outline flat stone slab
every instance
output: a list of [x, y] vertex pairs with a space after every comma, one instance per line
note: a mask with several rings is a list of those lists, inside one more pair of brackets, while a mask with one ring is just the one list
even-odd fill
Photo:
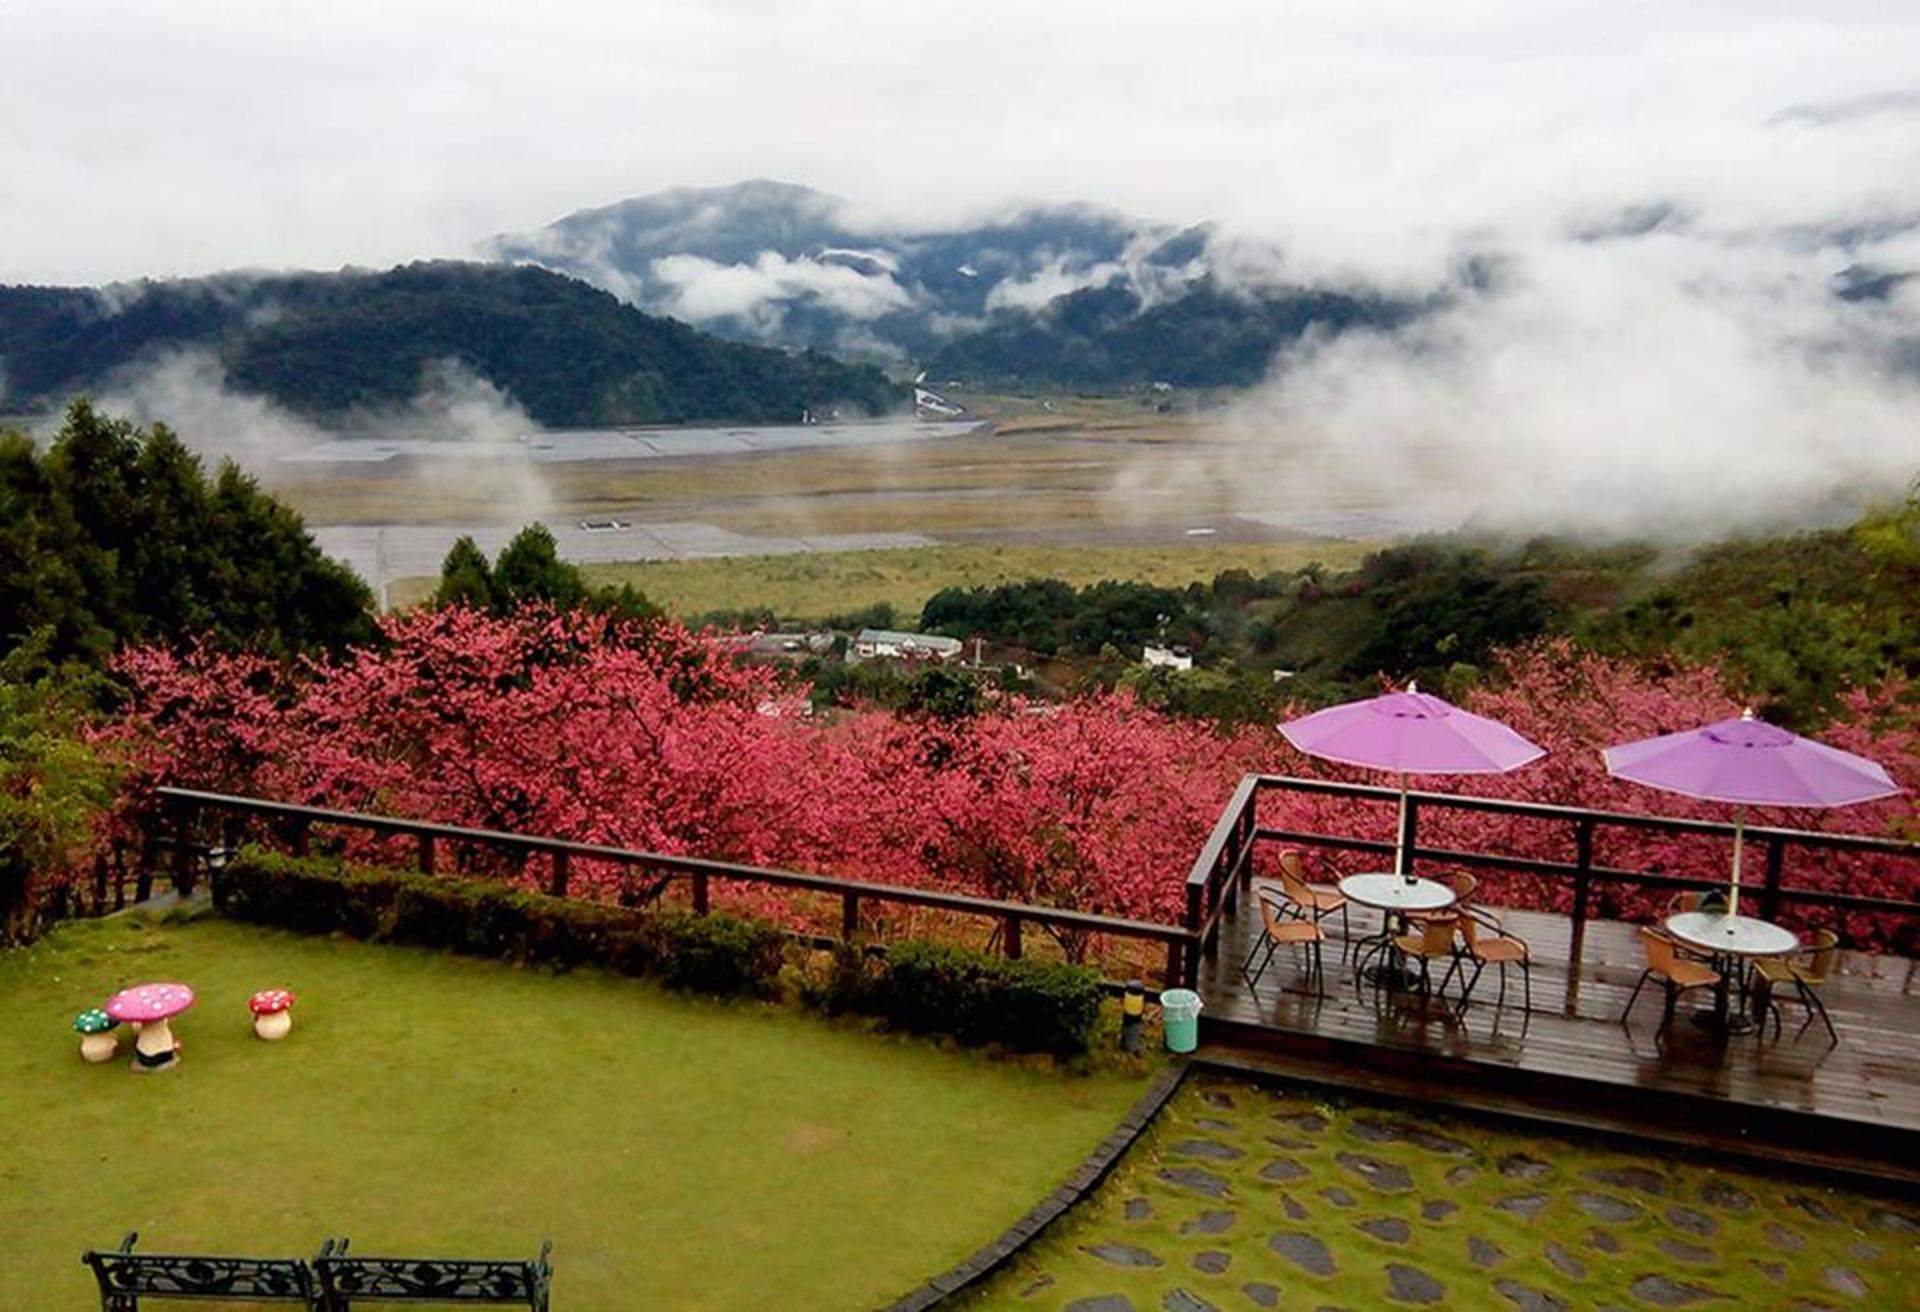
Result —
[[1598, 1183], [1663, 1197], [1668, 1192], [1668, 1182], [1665, 1176], [1650, 1168], [1635, 1166], [1609, 1168], [1593, 1168], [1584, 1172], [1587, 1178]]
[[1106, 1294], [1076, 1300], [1066, 1305], [1065, 1312], [1137, 1312], [1136, 1305], [1124, 1295], [1114, 1294]]
[[1662, 1236], [1655, 1242], [1660, 1251], [1677, 1262], [1689, 1265], [1712, 1265], [1719, 1261], [1718, 1255], [1710, 1249], [1690, 1242]]
[[1412, 1235], [1412, 1226], [1403, 1219], [1395, 1217], [1378, 1217], [1361, 1220], [1354, 1223], [1356, 1228], [1376, 1239], [1393, 1244], [1405, 1244]]
[[1158, 1267], [1164, 1265], [1164, 1260], [1152, 1252], [1139, 1246], [1117, 1241], [1105, 1241], [1098, 1244], [1083, 1247], [1082, 1251], [1096, 1258], [1114, 1265], [1134, 1267]]
[[1497, 1209], [1517, 1215], [1528, 1220], [1534, 1219], [1547, 1205], [1549, 1201], [1548, 1194], [1532, 1193], [1506, 1197], [1496, 1201], [1494, 1205]]
[[1413, 1184], [1410, 1172], [1402, 1165], [1355, 1153], [1341, 1152], [1334, 1155], [1337, 1164], [1367, 1181], [1374, 1188], [1383, 1192], [1398, 1192], [1410, 1190]]
[[1719, 1223], [1710, 1215], [1687, 1206], [1677, 1204], [1667, 1208], [1664, 1214], [1668, 1223], [1678, 1229], [1700, 1236], [1709, 1236], [1717, 1231]]
[[1324, 1115], [1314, 1111], [1275, 1111], [1271, 1118], [1301, 1132], [1311, 1134], [1318, 1134], [1324, 1131], [1329, 1123]]
[[1744, 1212], [1753, 1206], [1753, 1198], [1740, 1188], [1722, 1180], [1710, 1179], [1701, 1185], [1700, 1198], [1711, 1206], [1728, 1211]]
[[1277, 1159], [1264, 1166], [1259, 1174], [1260, 1179], [1275, 1183], [1287, 1183], [1303, 1179], [1310, 1175], [1309, 1170], [1299, 1163], [1290, 1159]]
[[1723, 1298], [1717, 1291], [1701, 1286], [1674, 1280], [1662, 1274], [1654, 1273], [1639, 1276], [1631, 1282], [1630, 1291], [1635, 1298], [1658, 1307], [1669, 1308], [1686, 1307]]
[[1822, 1273], [1828, 1288], [1852, 1298], [1866, 1298], [1869, 1292], [1868, 1284], [1856, 1273], [1844, 1267], [1830, 1266]]
[[1494, 1289], [1523, 1312], [1567, 1312], [1569, 1305], [1566, 1301], [1553, 1294], [1528, 1287], [1511, 1280], [1503, 1278], [1494, 1282]]
[[1237, 1213], [1227, 1210], [1210, 1210], [1203, 1211], [1197, 1216], [1183, 1223], [1180, 1227], [1180, 1233], [1220, 1234], [1230, 1229], [1237, 1219]]
[[1193, 1138], [1173, 1142], [1168, 1149], [1171, 1153], [1220, 1161], [1234, 1161], [1244, 1156], [1243, 1150], [1214, 1140]]
[[1422, 1204], [1421, 1212], [1423, 1219], [1432, 1222], [1442, 1221], [1459, 1209], [1459, 1205], [1451, 1200], [1441, 1199], [1429, 1199]]
[[1350, 1208], [1358, 1205], [1358, 1199], [1348, 1191], [1337, 1186], [1328, 1186], [1319, 1191], [1321, 1196], [1337, 1207]]
[[1486, 1269], [1496, 1266], [1507, 1260], [1507, 1255], [1496, 1243], [1478, 1236], [1468, 1236], [1467, 1243], [1469, 1258], [1478, 1267]]
[[1557, 1241], [1549, 1241], [1544, 1247], [1544, 1255], [1547, 1261], [1569, 1279], [1578, 1280], [1585, 1278], [1587, 1268], [1582, 1261]]
[[1199, 1167], [1184, 1166], [1161, 1169], [1157, 1174], [1160, 1179], [1170, 1184], [1213, 1198], [1224, 1197], [1228, 1189], [1228, 1182], [1218, 1175]]
[[1263, 1308], [1273, 1308], [1279, 1305], [1281, 1291], [1277, 1286], [1263, 1282], [1249, 1282], [1241, 1286], [1241, 1291], [1253, 1305]]
[[1642, 1209], [1638, 1204], [1606, 1195], [1577, 1192], [1573, 1194], [1573, 1202], [1594, 1219], [1610, 1223], [1622, 1223], [1636, 1220], [1642, 1213]]
[[1390, 1297], [1397, 1301], [1416, 1304], [1435, 1304], [1445, 1298], [1446, 1292], [1440, 1281], [1418, 1268], [1398, 1263], [1391, 1263], [1386, 1266]]
[[1320, 1276], [1332, 1276], [1336, 1269], [1335, 1262], [1325, 1243], [1315, 1236], [1300, 1232], [1285, 1231], [1270, 1235], [1267, 1242], [1272, 1250], [1309, 1274]]
[[1206, 1274], [1220, 1274], [1226, 1272], [1232, 1261], [1230, 1253], [1218, 1250], [1204, 1250], [1195, 1255], [1191, 1262], [1194, 1268]]
[[1184, 1289], [1176, 1289], [1164, 1295], [1161, 1306], [1165, 1312], [1218, 1312], [1216, 1306]]
[[1552, 1169], [1547, 1162], [1527, 1155], [1515, 1153], [1504, 1156], [1497, 1162], [1497, 1170], [1501, 1176], [1508, 1179], [1528, 1182], [1544, 1178]]
[[1134, 1197], [1126, 1200], [1123, 1205], [1122, 1212], [1126, 1220], [1133, 1221], [1139, 1221], [1147, 1219], [1152, 1216], [1154, 1210], [1151, 1201], [1144, 1197]]

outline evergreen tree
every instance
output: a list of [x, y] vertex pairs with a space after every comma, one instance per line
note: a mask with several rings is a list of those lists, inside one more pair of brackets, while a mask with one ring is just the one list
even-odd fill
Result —
[[493, 573], [493, 593], [497, 607], [506, 608], [529, 601], [547, 602], [563, 609], [577, 607], [587, 600], [589, 591], [577, 567], [558, 558], [556, 540], [544, 524], [532, 523], [522, 529], [499, 555]]
[[437, 606], [463, 604], [477, 609], [492, 610], [495, 606], [493, 572], [485, 555], [470, 536], [463, 535], [455, 543], [443, 561], [439, 584], [431, 603]]
[[171, 431], [157, 424], [151, 431], [101, 414], [83, 399], [75, 402], [44, 455], [24, 434], [0, 434], [0, 654], [37, 635], [53, 660], [103, 660], [120, 642], [203, 636], [279, 654], [363, 640], [373, 635], [370, 592], [349, 569], [320, 552], [297, 515], [227, 461], [210, 480], [201, 462]]

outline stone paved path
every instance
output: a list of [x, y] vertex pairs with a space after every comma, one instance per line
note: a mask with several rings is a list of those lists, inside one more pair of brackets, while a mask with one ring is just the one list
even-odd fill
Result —
[[1079, 1312], [1198, 1312], [1261, 1308], [1481, 1308], [1549, 1312], [1577, 1309], [1920, 1309], [1920, 1209], [1912, 1201], [1853, 1194], [1816, 1185], [1491, 1127], [1206, 1077], [1191, 1081], [1099, 1192], [965, 1305]]

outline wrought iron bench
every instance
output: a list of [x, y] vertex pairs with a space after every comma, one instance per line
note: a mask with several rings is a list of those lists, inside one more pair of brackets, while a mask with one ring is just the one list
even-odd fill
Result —
[[142, 1298], [165, 1300], [210, 1300], [299, 1304], [311, 1309], [319, 1307], [314, 1271], [305, 1260], [295, 1259], [133, 1253], [138, 1232], [129, 1232], [115, 1251], [88, 1250], [82, 1257], [98, 1279], [103, 1312], [138, 1312]]
[[348, 1312], [357, 1303], [454, 1303], [526, 1305], [533, 1312], [549, 1312], [551, 1240], [545, 1243], [533, 1261], [411, 1259], [349, 1256], [346, 1238], [326, 1242], [313, 1264], [320, 1288], [320, 1306], [328, 1312]]

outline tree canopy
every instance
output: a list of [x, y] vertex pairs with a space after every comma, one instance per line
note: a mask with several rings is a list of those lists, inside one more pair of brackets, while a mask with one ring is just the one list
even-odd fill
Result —
[[43, 634], [47, 659], [99, 661], [124, 642], [204, 638], [278, 654], [329, 647], [372, 637], [372, 594], [348, 568], [319, 551], [297, 514], [268, 494], [229, 460], [209, 474], [201, 461], [165, 424], [146, 429], [102, 414], [84, 399], [72, 403], [61, 429], [43, 452], [23, 432], [0, 432], [0, 652]]

